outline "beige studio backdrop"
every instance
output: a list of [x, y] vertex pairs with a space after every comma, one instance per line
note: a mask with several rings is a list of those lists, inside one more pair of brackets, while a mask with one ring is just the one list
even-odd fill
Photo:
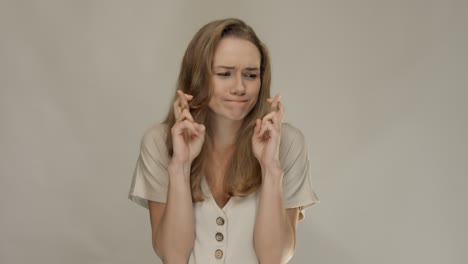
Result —
[[149, 212], [126, 199], [144, 130], [164, 117], [169, 105], [184, 50], [197, 29], [210, 20], [227, 17], [238, 17], [251, 24], [270, 49], [273, 69], [272, 92], [282, 92], [286, 113], [286, 120], [302, 130], [308, 143], [312, 167], [312, 182], [322, 203], [307, 210], [305, 220], [299, 223], [296, 253], [291, 263], [353, 264], [440, 263], [467, 264], [467, 209], [468, 59], [468, 1], [414, 1], [408, 0], [368, 1], [125, 1], [121, 0], [29, 1], [0, 1], [0, 264], [159, 263], [151, 247]]

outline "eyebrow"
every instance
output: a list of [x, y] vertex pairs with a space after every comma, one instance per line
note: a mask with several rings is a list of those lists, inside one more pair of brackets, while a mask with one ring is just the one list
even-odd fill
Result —
[[[234, 70], [237, 68], [233, 66], [224, 66], [220, 65], [222, 66], [217, 66], [214, 68], [220, 68], [230, 70]], [[250, 71], [257, 71], [260, 69], [257, 67], [246, 67], [245, 70]]]

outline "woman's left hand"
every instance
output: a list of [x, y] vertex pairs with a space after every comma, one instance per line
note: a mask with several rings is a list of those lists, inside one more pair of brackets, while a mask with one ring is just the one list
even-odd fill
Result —
[[264, 116], [261, 120], [257, 118], [252, 139], [252, 146], [254, 154], [263, 169], [281, 169], [279, 158], [279, 149], [281, 134], [281, 127], [284, 113], [284, 109], [280, 102], [281, 94], [276, 94], [273, 99], [267, 99], [271, 106], [270, 113]]

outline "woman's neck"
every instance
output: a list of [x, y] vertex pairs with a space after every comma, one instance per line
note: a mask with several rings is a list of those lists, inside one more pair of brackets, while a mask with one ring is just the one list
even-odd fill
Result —
[[213, 124], [212, 128], [213, 134], [213, 153], [221, 154], [232, 151], [234, 149], [237, 138], [238, 132], [242, 124], [242, 121], [234, 121], [221, 118], [217, 118]]

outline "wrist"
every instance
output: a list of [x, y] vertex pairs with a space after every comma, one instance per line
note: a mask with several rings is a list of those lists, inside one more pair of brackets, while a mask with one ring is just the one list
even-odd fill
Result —
[[268, 172], [274, 172], [278, 173], [283, 170], [282, 169], [282, 168], [279, 160], [274, 160], [272, 161], [260, 163], [260, 166], [262, 170], [263, 173], [263, 171]]
[[261, 165], [262, 176], [265, 177], [265, 175], [269, 175], [270, 177], [281, 178], [284, 174], [284, 172], [279, 163], [279, 161], [268, 165]]
[[282, 191], [283, 177], [282, 177], [284, 173], [281, 171], [274, 170], [276, 171], [265, 170], [267, 171], [262, 171], [262, 190], [267, 190], [270, 192]]
[[190, 179], [191, 166], [191, 162], [181, 162], [173, 160], [171, 160], [168, 165], [168, 171], [169, 175], [182, 175], [184, 179]]

